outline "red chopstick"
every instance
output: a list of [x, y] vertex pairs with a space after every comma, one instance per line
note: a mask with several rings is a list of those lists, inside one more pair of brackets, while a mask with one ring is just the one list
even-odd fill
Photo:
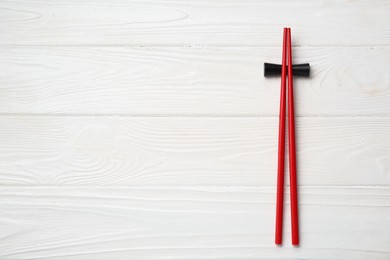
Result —
[[277, 185], [276, 213], [275, 243], [276, 244], [282, 244], [283, 215], [284, 183], [285, 142], [285, 128], [286, 106], [286, 61], [287, 28], [284, 28], [283, 39], [282, 63], [281, 76], [281, 87], [280, 102], [279, 125], [279, 132], [278, 155]]
[[287, 31], [288, 60], [288, 111], [289, 151], [290, 180], [290, 192], [291, 214], [291, 221], [292, 243], [294, 245], [299, 245], [298, 215], [297, 189], [296, 166], [296, 159], [295, 136], [294, 106], [293, 89], [293, 82], [292, 59], [291, 34], [290, 28], [288, 28]]
[[284, 28], [283, 41], [281, 80], [280, 111], [279, 116], [279, 132], [278, 155], [277, 189], [276, 214], [275, 244], [282, 245], [283, 213], [284, 185], [285, 135], [286, 100], [286, 68], [287, 66], [288, 84], [288, 125], [289, 147], [290, 182], [291, 221], [292, 239], [292, 245], [299, 245], [298, 213], [297, 192], [296, 167], [295, 131], [294, 112], [293, 85], [292, 55], [291, 40], [291, 32], [290, 28]]

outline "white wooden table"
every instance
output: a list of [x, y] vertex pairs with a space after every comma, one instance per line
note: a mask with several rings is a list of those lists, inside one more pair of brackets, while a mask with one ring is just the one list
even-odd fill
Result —
[[[390, 259], [390, 1], [293, 1], [215, 0], [211, 1], [71, 0], [0, 1], [0, 259], [220, 259]], [[282, 29], [285, 25], [291, 27], [295, 62], [311, 62], [312, 78], [295, 80], [301, 247], [291, 247], [288, 192], [286, 188], [284, 247], [274, 246], [275, 193], [279, 96], [279, 78], [265, 79], [262, 74], [262, 62], [281, 62]]]

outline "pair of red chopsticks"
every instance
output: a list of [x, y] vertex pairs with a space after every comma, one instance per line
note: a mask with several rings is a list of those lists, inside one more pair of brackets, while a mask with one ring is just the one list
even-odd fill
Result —
[[284, 28], [283, 41], [282, 63], [281, 70], [281, 90], [280, 103], [279, 126], [278, 162], [277, 179], [277, 190], [276, 213], [275, 243], [279, 245], [282, 244], [283, 211], [284, 187], [285, 145], [285, 128], [286, 106], [286, 72], [288, 77], [288, 126], [289, 148], [290, 183], [291, 220], [292, 244], [295, 245], [299, 245], [298, 216], [296, 167], [295, 131], [294, 114], [293, 83], [292, 50], [291, 45], [291, 32], [290, 28]]

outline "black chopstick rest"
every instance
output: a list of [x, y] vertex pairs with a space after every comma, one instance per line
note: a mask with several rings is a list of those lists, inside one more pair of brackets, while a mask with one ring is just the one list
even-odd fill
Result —
[[[264, 75], [265, 77], [274, 76], [279, 76], [281, 75], [281, 71], [282, 65], [278, 64], [268, 63], [264, 63]], [[293, 70], [293, 75], [296, 76], [309, 77], [310, 75], [310, 65], [309, 63], [306, 63], [302, 64], [297, 64], [292, 66]]]

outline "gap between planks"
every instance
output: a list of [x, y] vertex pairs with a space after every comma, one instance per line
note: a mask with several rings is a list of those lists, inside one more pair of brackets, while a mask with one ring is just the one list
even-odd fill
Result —
[[[238, 186], [234, 185], [212, 186], [202, 185], [204, 186], [190, 185], [179, 185], [181, 186], [173, 185], [120, 185], [116, 184], [112, 185], [84, 185], [86, 184], [80, 185], [40, 185], [11, 185], [8, 184], [4, 185], [0, 185], [0, 189], [15, 188], [34, 188], [38, 189], [55, 188], [93, 188], [112, 189], [116, 188], [120, 189], [139, 190], [145, 189], [168, 190], [180, 190], [215, 191], [219, 192], [224, 191], [241, 191], [250, 190], [254, 191], [258, 189], [274, 189], [277, 187], [274, 185]], [[380, 185], [376, 184], [360, 185], [347, 185], [298, 185], [299, 189], [309, 189], [313, 188], [328, 189], [360, 189], [358, 190], [371, 189], [386, 190], [390, 188], [390, 185]], [[288, 195], [290, 184], [284, 184], [285, 191]], [[275, 178], [276, 180], [276, 173]]]
[[[259, 115], [255, 114], [140, 114], [102, 113], [97, 114], [83, 113], [0, 113], [0, 116], [8, 117], [124, 117], [147, 118], [275, 118], [280, 116], [277, 114], [263, 114]], [[390, 117], [390, 115], [378, 114], [306, 114], [308, 115], [302, 114], [294, 116], [297, 118], [385, 118]]]
[[[81, 44], [66, 44], [56, 45], [34, 44], [0, 44], [0, 48], [30, 48], [28, 47], [35, 48], [71, 48], [89, 48], [100, 48], [98, 47], [107, 48], [130, 48], [139, 49], [146, 48], [144, 49], [175, 48], [182, 48], [205, 49], [245, 49], [249, 48], [258, 49], [260, 48], [265, 49], [281, 49], [281, 46], [276, 45], [270, 46], [272, 45], [248, 45], [250, 44], [242, 45], [231, 45], [227, 44], [221, 45], [194, 45], [166, 44], [143, 45], [121, 44], [89, 44], [85, 45]], [[365, 44], [359, 45], [348, 45], [344, 44], [336, 45], [315, 45], [293, 44], [292, 47], [295, 48], [386, 48], [390, 47], [390, 44], [376, 45]]]

